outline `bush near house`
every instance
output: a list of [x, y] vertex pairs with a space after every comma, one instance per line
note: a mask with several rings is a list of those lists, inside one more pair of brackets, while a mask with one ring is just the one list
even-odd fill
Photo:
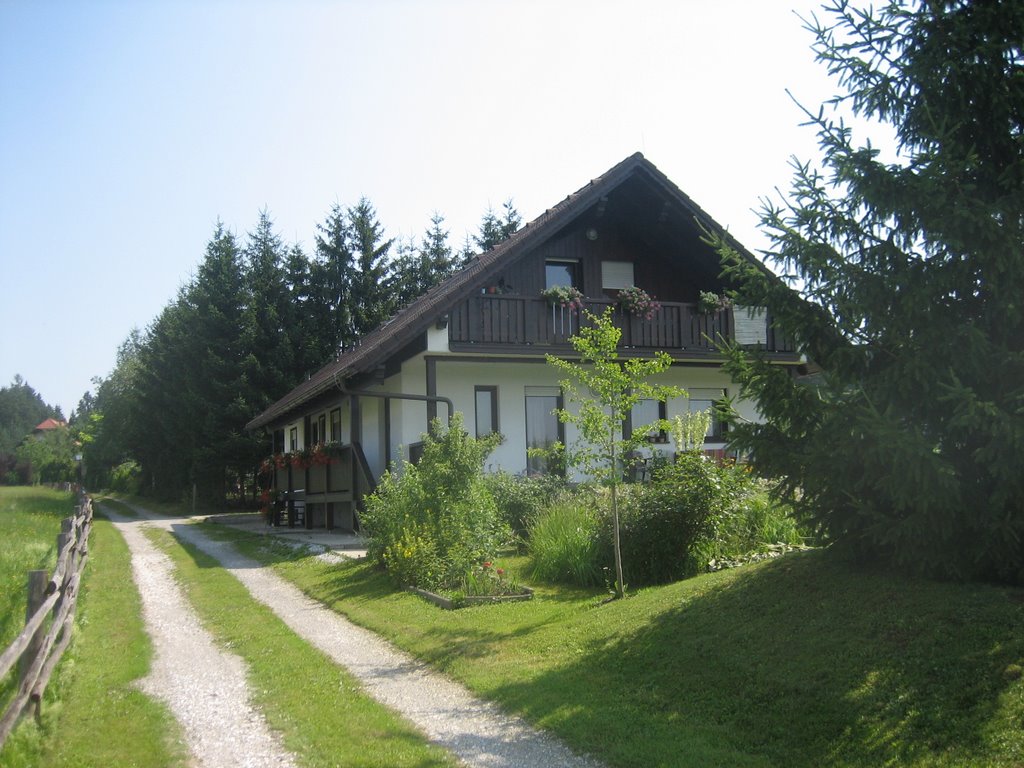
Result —
[[499, 548], [510, 540], [511, 535], [483, 478], [483, 461], [502, 440], [499, 434], [475, 440], [465, 432], [461, 413], [455, 413], [448, 428], [435, 419], [430, 434], [424, 435], [424, 452], [419, 464], [403, 463], [399, 471], [386, 471], [375, 493], [368, 497], [362, 521], [369, 538], [368, 556], [386, 569], [399, 584], [434, 590], [458, 590], [478, 565], [493, 559]]
[[494, 499], [503, 520], [510, 528], [521, 544], [529, 534], [531, 520], [535, 518], [568, 488], [566, 480], [561, 476], [554, 474], [523, 476], [501, 471], [484, 475], [484, 482]]
[[530, 577], [544, 582], [572, 584], [583, 586], [599, 586], [605, 578], [610, 578], [601, 568], [600, 548], [602, 516], [590, 492], [580, 491], [574, 493], [565, 493], [530, 519], [530, 535], [527, 543], [531, 560]]
[[[800, 545], [805, 541], [789, 507], [772, 500], [767, 484], [751, 476], [745, 467], [719, 463], [693, 450], [679, 454], [675, 461], [655, 467], [651, 483], [625, 485], [620, 492], [620, 529], [625, 581], [633, 586], [668, 583], [717, 567], [723, 562], [738, 561], [773, 544]], [[609, 578], [614, 560], [612, 523], [604, 503], [596, 503], [593, 495], [603, 493], [598, 487], [586, 486], [565, 494], [530, 519], [527, 545], [531, 561], [531, 576], [542, 581], [594, 586]]]

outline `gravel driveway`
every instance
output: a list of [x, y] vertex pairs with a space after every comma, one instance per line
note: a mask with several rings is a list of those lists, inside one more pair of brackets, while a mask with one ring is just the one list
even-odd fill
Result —
[[[182, 648], [161, 637], [166, 634], [185, 635], [184, 641], [213, 645], [189, 608], [174, 585], [172, 573], [152, 579], [141, 571], [162, 571], [161, 556], [170, 569], [169, 560], [151, 546], [138, 529], [146, 524], [164, 528], [216, 559], [248, 589], [254, 598], [268, 606], [295, 632], [361, 679], [365, 692], [405, 716], [434, 742], [448, 749], [466, 765], [490, 768], [599, 768], [598, 762], [577, 756], [557, 740], [469, 693], [466, 689], [404, 654], [376, 635], [353, 624], [308, 597], [267, 568], [239, 554], [231, 544], [211, 540], [187, 520], [157, 517], [138, 507], [132, 509], [144, 519], [132, 522], [106, 511], [124, 535], [132, 551], [133, 567], [142, 596], [147, 625], [158, 651], [152, 674], [146, 680], [146, 690], [166, 701], [184, 725], [196, 763], [203, 766], [294, 764], [267, 730], [261, 716], [248, 707], [243, 663], [236, 657], [215, 648], [200, 657], [192, 646]], [[234, 743], [220, 744], [221, 737], [235, 730], [223, 726], [223, 711], [237, 711], [245, 727], [246, 761], [220, 762], [220, 755], [239, 755]], [[224, 673], [230, 681], [216, 684], [213, 693], [187, 677], [190, 668], [205, 680]], [[205, 719], [204, 708], [216, 708], [216, 721]], [[233, 696], [231, 706], [224, 707], [227, 695]]]

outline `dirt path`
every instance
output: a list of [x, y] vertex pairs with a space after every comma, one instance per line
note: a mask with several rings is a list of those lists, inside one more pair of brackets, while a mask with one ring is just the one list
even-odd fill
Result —
[[142, 690], [166, 703], [182, 726], [193, 764], [205, 768], [293, 766], [295, 761], [269, 729], [261, 714], [251, 705], [245, 665], [241, 659], [216, 645], [212, 637], [203, 627], [175, 580], [173, 564], [168, 556], [156, 549], [143, 532], [140, 524], [103, 508], [103, 513], [107, 515], [125, 539], [131, 551], [133, 577], [140, 592], [146, 629], [153, 642], [155, 654], [150, 673], [140, 684]]
[[[394, 648], [378, 636], [353, 624], [301, 593], [298, 589], [258, 563], [239, 554], [232, 545], [208, 539], [186, 519], [158, 518], [135, 506], [135, 512], [147, 519], [133, 524], [164, 527], [216, 559], [248, 589], [254, 598], [271, 608], [290, 628], [359, 678], [367, 693], [405, 716], [436, 743], [448, 749], [466, 765], [487, 768], [598, 768], [599, 763], [575, 755], [556, 739], [534, 729], [519, 718], [505, 714], [495, 706], [472, 695], [467, 690]], [[188, 655], [180, 666], [201, 669]], [[225, 729], [218, 725], [212, 733], [221, 734]], [[280, 762], [263, 764], [288, 765]]]

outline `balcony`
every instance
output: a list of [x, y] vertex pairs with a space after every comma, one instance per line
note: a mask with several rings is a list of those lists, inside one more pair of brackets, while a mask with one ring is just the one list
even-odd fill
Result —
[[[482, 350], [489, 348], [521, 352], [523, 348], [569, 348], [569, 338], [578, 331], [582, 316], [558, 306], [552, 306], [545, 299], [503, 294], [473, 296], [454, 310], [449, 317], [449, 342], [453, 350]], [[644, 350], [662, 350], [677, 356], [716, 354], [715, 342], [720, 338], [736, 339], [736, 322], [732, 308], [711, 314], [699, 313], [696, 304], [661, 302], [661, 309], [649, 320], [632, 316], [616, 306], [615, 302], [605, 299], [584, 299], [584, 309], [598, 316], [609, 307], [614, 307], [613, 322], [622, 331], [621, 348]], [[791, 342], [777, 333], [766, 319], [763, 330], [754, 335], [767, 352], [791, 354], [795, 351]], [[744, 322], [743, 334], [750, 334], [750, 322]]]

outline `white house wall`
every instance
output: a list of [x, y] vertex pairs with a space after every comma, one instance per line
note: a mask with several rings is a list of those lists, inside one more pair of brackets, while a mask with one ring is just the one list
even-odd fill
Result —
[[[558, 386], [561, 377], [557, 371], [543, 362], [467, 361], [463, 358], [446, 360], [442, 354], [434, 357], [436, 364], [436, 390], [438, 395], [453, 399], [455, 410], [462, 412], [467, 430], [473, 432], [475, 422], [475, 386], [495, 386], [498, 394], [498, 427], [505, 440], [488, 459], [487, 468], [491, 471], [504, 470], [515, 474], [526, 470], [525, 396], [527, 386]], [[394, 400], [391, 405], [391, 458], [408, 458], [408, 445], [420, 441], [426, 425], [426, 403]], [[678, 386], [684, 389], [724, 391], [731, 395], [736, 393], [736, 387], [718, 367], [690, 367], [677, 365], [661, 376], [657, 382]], [[385, 382], [385, 389], [413, 394], [424, 394], [426, 387], [426, 364], [421, 354], [403, 363], [401, 373]], [[682, 414], [689, 410], [688, 398], [675, 398], [667, 404], [667, 418]], [[757, 419], [757, 413], [751, 403], [741, 402], [738, 409], [744, 418]], [[572, 425], [566, 425], [566, 441], [571, 444], [576, 436]], [[439, 402], [436, 413], [444, 419], [446, 406]], [[673, 450], [671, 445], [657, 447], [666, 452]]]
[[[498, 389], [498, 428], [505, 440], [486, 461], [488, 471], [524, 472], [526, 468], [526, 387], [559, 387], [560, 374], [544, 362], [487, 361], [486, 357], [474, 362], [435, 354], [437, 395], [452, 399], [456, 411], [462, 412], [466, 429], [472, 433], [475, 425], [475, 386], [492, 386]], [[364, 396], [360, 400], [362, 447], [372, 471], [379, 476], [387, 467], [387, 463], [409, 458], [409, 446], [421, 441], [427, 425], [427, 406], [426, 402], [396, 399], [390, 400], [390, 433], [386, 432], [384, 399]], [[719, 368], [676, 365], [655, 380], [701, 394], [725, 392], [735, 396], [737, 388]], [[426, 362], [422, 353], [404, 362], [399, 372], [378, 385], [363, 387], [371, 391], [426, 395]], [[323, 411], [329, 424], [330, 409], [340, 406], [342, 441], [351, 442], [351, 412], [348, 398], [310, 414], [314, 419]], [[669, 419], [689, 412], [689, 398], [674, 398], [667, 403], [666, 415]], [[754, 403], [740, 400], [737, 408], [742, 418], [756, 421], [760, 418]], [[306, 447], [303, 419], [299, 419], [285, 426], [286, 442], [290, 428], [296, 427], [299, 437], [299, 447]], [[566, 425], [566, 442], [571, 445], [577, 436], [574, 427]], [[447, 416], [445, 403], [437, 403], [437, 414], [443, 420]], [[653, 447], [669, 454], [674, 448], [671, 443]], [[708, 443], [708, 447], [718, 447], [722, 444]]]

